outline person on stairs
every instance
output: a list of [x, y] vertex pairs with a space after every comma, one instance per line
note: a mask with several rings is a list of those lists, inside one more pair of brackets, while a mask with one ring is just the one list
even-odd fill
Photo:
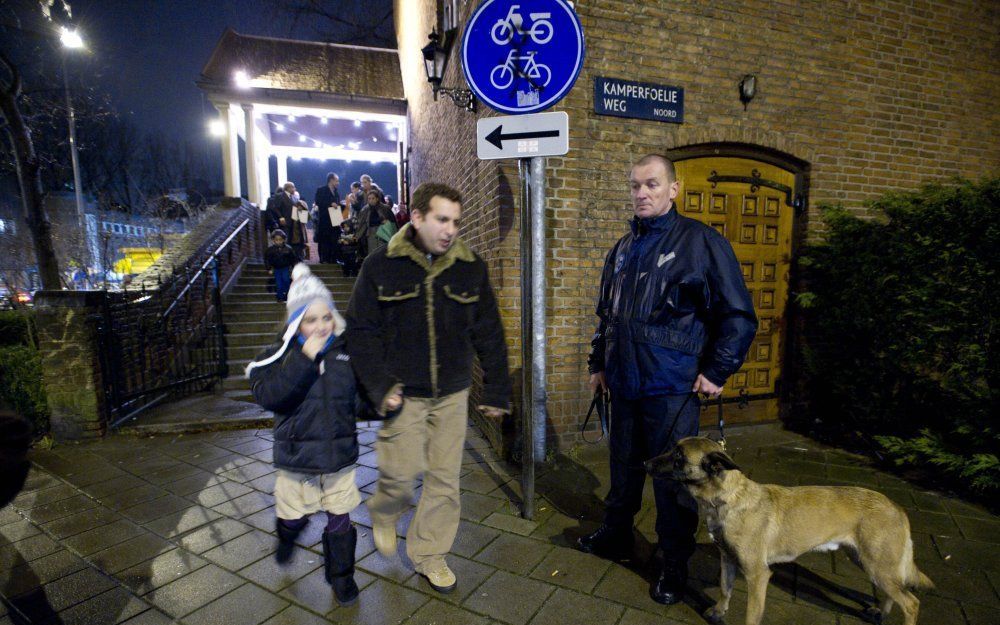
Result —
[[362, 502], [355, 481], [355, 466], [359, 452], [356, 423], [361, 405], [350, 360], [344, 348], [345, 321], [336, 308], [330, 291], [305, 263], [294, 266], [287, 302], [288, 321], [277, 341], [262, 352], [246, 367], [246, 376], [251, 380], [254, 398], [261, 406], [274, 413], [274, 464], [277, 469], [275, 488], [276, 529], [279, 541], [275, 559], [282, 565], [292, 560], [295, 540], [313, 513], [325, 512], [326, 524], [322, 539], [326, 579], [332, 586], [337, 601], [342, 605], [354, 604], [360, 592], [353, 578], [357, 533], [348, 514]]
[[271, 239], [272, 243], [265, 252], [264, 258], [266, 267], [274, 279], [276, 299], [280, 302], [286, 302], [291, 282], [291, 271], [293, 266], [299, 262], [299, 258], [287, 243], [284, 231], [280, 229], [276, 229], [271, 232]]

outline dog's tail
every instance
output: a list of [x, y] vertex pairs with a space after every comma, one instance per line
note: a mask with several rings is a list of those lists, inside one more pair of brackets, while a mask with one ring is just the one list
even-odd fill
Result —
[[935, 587], [934, 582], [918, 569], [914, 559], [912, 540], [908, 539], [904, 548], [903, 565], [905, 572], [904, 578], [907, 586], [918, 589], [931, 589]]

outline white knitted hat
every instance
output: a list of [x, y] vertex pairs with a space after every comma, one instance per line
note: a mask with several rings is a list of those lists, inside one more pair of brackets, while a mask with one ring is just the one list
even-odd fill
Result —
[[292, 282], [288, 292], [287, 301], [287, 326], [282, 337], [283, 343], [279, 349], [269, 357], [259, 361], [249, 363], [246, 368], [246, 377], [250, 378], [251, 369], [266, 366], [278, 360], [282, 356], [297, 333], [305, 310], [313, 303], [319, 301], [327, 305], [334, 315], [334, 333], [337, 337], [343, 332], [346, 326], [346, 322], [337, 309], [329, 290], [317, 276], [313, 275], [307, 264], [300, 262], [293, 267], [292, 274]]

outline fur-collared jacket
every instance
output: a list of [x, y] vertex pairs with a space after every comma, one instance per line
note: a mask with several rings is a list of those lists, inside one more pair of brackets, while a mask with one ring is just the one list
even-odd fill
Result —
[[359, 380], [375, 407], [381, 407], [387, 396], [402, 386], [405, 395], [425, 398], [445, 396], [468, 388], [472, 382], [473, 356], [478, 355], [483, 371], [482, 405], [506, 409], [510, 400], [510, 384], [504, 335], [494, 293], [489, 282], [486, 264], [460, 240], [456, 239], [445, 254], [430, 259], [413, 243], [414, 227], [408, 223], [382, 248], [367, 258], [357, 279], [347, 311], [347, 348]]

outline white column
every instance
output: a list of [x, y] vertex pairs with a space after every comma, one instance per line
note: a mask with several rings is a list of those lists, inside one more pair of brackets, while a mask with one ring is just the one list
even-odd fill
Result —
[[229, 103], [213, 103], [220, 114], [220, 119], [223, 125], [224, 131], [222, 139], [222, 160], [224, 180], [224, 192], [227, 197], [239, 197], [241, 193], [239, 170], [238, 145], [238, 138], [235, 126], [232, 119], [232, 111]]
[[257, 135], [257, 142], [255, 146], [255, 150], [258, 158], [258, 180], [261, 190], [261, 197], [264, 202], [271, 196], [276, 186], [275, 182], [271, 180], [269, 168], [269, 158], [273, 150], [269, 124], [264, 113], [261, 118], [254, 120]]
[[277, 177], [278, 179], [275, 186], [283, 185], [286, 182], [288, 182], [288, 177], [287, 162], [288, 158], [287, 155], [280, 153], [276, 153], [277, 167]]
[[267, 198], [269, 198], [273, 192], [275, 186], [270, 179], [269, 168], [268, 155], [266, 151], [262, 149], [258, 151], [258, 160], [257, 164], [258, 170], [258, 182], [260, 190], [262, 202], [266, 203]]
[[252, 203], [260, 205], [262, 200], [259, 170], [259, 160], [257, 156], [257, 145], [258, 141], [254, 113], [254, 108], [252, 104], [241, 104], [244, 116], [245, 142], [245, 160], [247, 167], [248, 200]]

